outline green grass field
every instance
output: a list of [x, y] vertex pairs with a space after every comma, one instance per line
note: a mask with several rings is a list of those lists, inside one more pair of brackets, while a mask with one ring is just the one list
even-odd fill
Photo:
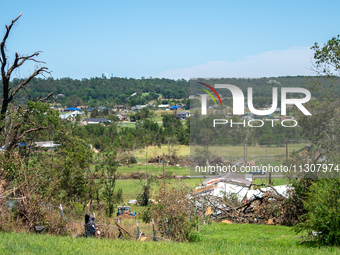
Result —
[[[117, 180], [116, 185], [116, 189], [122, 188], [123, 194], [123, 199], [126, 204], [130, 199], [136, 199], [137, 195], [141, 192], [142, 188], [141, 184], [139, 180]], [[198, 186], [203, 180], [198, 178], [196, 179], [191, 179], [177, 180], [171, 179], [166, 180], [167, 185], [171, 185], [177, 181], [182, 181], [187, 185], [192, 188], [194, 188]], [[151, 197], [155, 194], [160, 185], [164, 182], [163, 181], [162, 179], [158, 179], [157, 183], [152, 183], [151, 186]]]
[[[286, 178], [272, 178], [273, 186], [285, 185], [289, 184], [289, 180]], [[262, 184], [262, 182], [268, 184], [269, 184], [269, 182], [268, 178], [255, 178], [254, 181], [255, 184]]]
[[[126, 175], [136, 172], [141, 172], [146, 173], [146, 166], [144, 162], [143, 164], [139, 164], [128, 166], [122, 166], [118, 167], [118, 173]], [[166, 166], [164, 171], [171, 172], [176, 176], [183, 175], [190, 175], [190, 171], [189, 167], [188, 167], [187, 167]], [[148, 173], [151, 174], [159, 176], [159, 175], [163, 175], [163, 168], [161, 164], [151, 164], [149, 163], [147, 167], [148, 167]]]
[[[146, 150], [148, 153], [148, 158], [156, 157], [156, 156], [164, 154], [162, 153], [168, 154], [168, 145], [166, 144], [162, 144], [161, 148], [160, 148], [156, 146], [150, 146], [144, 149], [140, 149], [135, 151], [135, 157], [145, 162], [146, 154]], [[176, 145], [177, 153], [178, 156], [185, 156], [190, 155], [190, 146], [186, 145]]]
[[[218, 154], [222, 156], [229, 158], [234, 157], [240, 157], [240, 158], [244, 156], [244, 146], [229, 146], [212, 146], [208, 149], [214, 154]], [[146, 151], [147, 149], [148, 153], [148, 158], [160, 155], [163, 153], [168, 154], [168, 148], [166, 144], [165, 144], [160, 148], [153, 146], [151, 146], [146, 149], [136, 151], [138, 157], [136, 158], [145, 159]], [[265, 146], [249, 146], [247, 149], [247, 159], [249, 160], [257, 158], [265, 159], [266, 154], [265, 151]], [[286, 157], [286, 147], [267, 147], [267, 155], [269, 158], [278, 157]], [[196, 146], [177, 145], [178, 150], [176, 155], [183, 156], [190, 155], [190, 148], [193, 153]], [[300, 149], [306, 145], [304, 142], [299, 144], [289, 144], [288, 147], [289, 154], [294, 151]]]
[[[163, 153], [168, 154], [168, 146], [164, 144], [160, 148], [153, 146], [147, 148], [134, 151], [134, 154], [140, 164], [135, 164], [128, 166], [120, 166], [117, 171], [122, 174], [130, 174], [134, 172], [146, 172], [146, 150], [148, 154], [148, 159], [157, 157], [163, 154]], [[244, 157], [244, 146], [212, 146], [208, 148], [213, 154], [224, 156], [227, 160], [236, 161]], [[286, 147], [267, 147], [267, 164], [273, 166], [280, 166], [286, 158]], [[247, 150], [246, 160], [250, 161], [254, 160], [257, 166], [266, 166], [265, 146], [250, 146]], [[166, 170], [176, 175], [190, 175], [190, 171], [189, 167], [181, 166], [182, 167], [174, 166], [166, 166]], [[176, 155], [181, 156], [186, 156], [190, 155], [190, 152], [194, 153], [195, 148], [185, 145], [176, 145], [177, 151]], [[162, 165], [149, 163], [148, 166], [148, 173], [156, 175], [162, 175], [163, 170]], [[287, 147], [289, 152], [296, 151], [307, 144], [302, 143], [300, 144], [291, 144]]]
[[340, 247], [335, 247], [323, 246], [319, 247], [310, 243], [306, 243], [298, 244], [302, 239], [288, 227], [280, 226], [257, 225], [243, 224], [234, 224], [230, 225], [221, 223], [202, 226], [198, 234], [199, 240], [195, 242], [187, 243], [165, 242], [116, 240], [91, 238], [79, 238], [33, 234], [0, 232], [0, 254], [163, 254], [264, 254], [312, 254], [316, 255], [321, 254], [340, 254]]
[[[231, 146], [226, 145], [224, 146], [213, 146], [209, 147], [209, 149], [212, 153], [213, 154], [217, 154], [228, 158], [237, 157], [243, 157], [244, 155], [244, 146]], [[260, 158], [265, 159], [266, 154], [265, 150], [266, 152], [265, 146], [248, 146], [247, 151], [247, 159], [250, 160], [257, 158]], [[267, 150], [267, 156], [271, 158], [274, 157], [285, 157], [286, 155], [286, 147], [277, 147], [273, 146], [269, 147], [268, 145]], [[306, 143], [301, 143], [297, 144], [289, 144], [288, 147], [288, 151], [290, 155], [292, 151], [296, 151], [300, 149], [305, 146], [306, 146]], [[195, 146], [191, 146], [192, 153], [193, 152], [195, 151]]]

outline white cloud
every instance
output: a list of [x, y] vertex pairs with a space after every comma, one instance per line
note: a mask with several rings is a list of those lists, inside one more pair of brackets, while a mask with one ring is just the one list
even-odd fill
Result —
[[157, 77], [164, 78], [178, 79], [185, 78], [183, 79], [198, 78], [218, 78], [223, 77], [227, 78], [232, 77], [241, 78], [239, 77], [251, 78], [268, 77], [285, 76], [308, 75], [315, 75], [310, 69], [313, 56], [313, 51], [308, 47], [293, 47], [286, 50], [269, 51], [254, 55], [246, 56], [241, 59], [234, 62], [220, 61], [210, 61], [204, 64], [180, 69], [169, 70], [158, 74]]

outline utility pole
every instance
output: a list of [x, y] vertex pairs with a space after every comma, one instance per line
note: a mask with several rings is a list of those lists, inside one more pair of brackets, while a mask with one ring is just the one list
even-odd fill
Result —
[[286, 137], [286, 159], [288, 162], [288, 140]]
[[244, 146], [244, 167], [246, 164], [246, 141], [245, 139]]
[[266, 162], [266, 167], [268, 167], [267, 162], [267, 146], [265, 146], [265, 150]]
[[147, 149], [146, 150], [146, 182], [145, 186], [147, 186], [148, 180], [148, 162]]
[[163, 155], [162, 161], [163, 165], [163, 172], [164, 186], [164, 188], [166, 184], [165, 177], [165, 167], [164, 156], [164, 152]]
[[[268, 172], [267, 156], [267, 146], [265, 146], [266, 161], [266, 166]], [[272, 184], [271, 177], [271, 173], [269, 170], [269, 184], [271, 185]]]

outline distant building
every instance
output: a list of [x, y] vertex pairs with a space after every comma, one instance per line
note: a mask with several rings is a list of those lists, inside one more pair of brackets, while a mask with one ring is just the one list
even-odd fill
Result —
[[158, 108], [168, 108], [169, 106], [169, 104], [162, 104], [158, 105]]
[[52, 141], [45, 141], [41, 142], [35, 142], [35, 146], [33, 147], [48, 148], [53, 148], [61, 145], [59, 144], [54, 144], [54, 142]]
[[146, 105], [136, 105], [136, 110], [140, 110], [148, 106]]
[[179, 119], [187, 119], [185, 118], [190, 117], [190, 112], [188, 111], [182, 111], [178, 112], [176, 116], [178, 120]]
[[94, 124], [101, 124], [107, 122], [112, 122], [106, 118], [85, 118], [82, 123], [83, 125]]
[[274, 112], [275, 113], [280, 113], [281, 112], [281, 108], [276, 108]]

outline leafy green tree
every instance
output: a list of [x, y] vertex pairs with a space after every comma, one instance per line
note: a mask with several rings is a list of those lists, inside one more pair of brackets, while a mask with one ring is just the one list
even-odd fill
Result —
[[119, 120], [118, 116], [114, 115], [108, 115], [107, 119], [110, 120], [112, 121], [110, 122], [115, 122], [119, 121]]
[[[299, 115], [299, 123], [303, 129], [305, 136], [313, 142], [308, 153], [308, 161], [306, 165], [320, 163], [320, 159], [328, 164], [332, 164], [337, 167], [340, 162], [339, 156], [340, 148], [339, 144], [340, 140], [339, 119], [339, 96], [332, 91], [330, 87], [323, 84], [318, 80], [309, 80], [311, 86], [311, 90], [319, 95], [319, 102], [312, 101], [307, 105], [311, 110], [312, 116]], [[340, 188], [339, 174], [335, 167], [331, 173], [313, 173], [311, 177], [317, 178], [322, 176], [309, 186], [306, 198], [304, 202], [304, 208], [307, 212], [303, 217], [304, 221], [296, 226], [296, 230], [299, 232], [306, 230], [310, 236], [322, 243], [327, 244], [340, 245], [340, 224], [339, 220], [340, 210], [340, 200], [339, 196]], [[317, 43], [311, 48], [315, 50], [314, 57], [316, 61], [315, 67], [317, 72], [330, 78], [332, 83], [338, 84], [339, 78], [333, 74], [339, 73], [340, 67], [340, 40], [338, 36], [328, 41], [322, 48]]]
[[310, 48], [314, 50], [315, 50], [314, 55], [316, 72], [323, 75], [333, 76], [335, 71], [337, 74], [340, 70], [340, 35], [337, 35], [330, 40], [323, 46], [322, 47], [317, 43], [315, 43], [313, 47]]
[[340, 196], [339, 198], [340, 190], [340, 179], [321, 179], [317, 182], [316, 182], [310, 186], [307, 198], [304, 202], [304, 207], [307, 212], [303, 217], [304, 221], [298, 224], [295, 229], [299, 232], [306, 229], [309, 235], [322, 243], [334, 245], [340, 245]]
[[74, 95], [70, 95], [72, 96], [69, 96], [66, 103], [68, 107], [73, 107], [82, 106], [83, 104], [83, 100], [80, 98]]
[[93, 108], [91, 112], [90, 118], [91, 116], [91, 118], [95, 118], [99, 117], [99, 112], [97, 108]]
[[63, 200], [69, 202], [79, 202], [83, 203], [87, 202], [89, 198], [89, 194], [91, 174], [89, 171], [90, 165], [93, 161], [93, 153], [90, 148], [89, 144], [83, 140], [72, 136], [66, 133], [61, 133], [61, 136], [59, 138], [60, 143], [60, 147], [58, 150], [58, 157], [57, 161], [59, 165], [58, 167], [61, 171], [60, 172], [60, 190], [64, 190]]
[[81, 118], [79, 114], [78, 113], [75, 117], [76, 122], [80, 122]]
[[[327, 158], [327, 162], [336, 164], [340, 163], [339, 155], [340, 151], [340, 116], [339, 112], [340, 104], [340, 99], [338, 94], [333, 92], [331, 87], [326, 85], [315, 79], [308, 80], [311, 91], [319, 95], [318, 102], [311, 100], [307, 105], [311, 112], [312, 116], [299, 115], [299, 125], [302, 126], [304, 135], [309, 138], [318, 150], [314, 152], [319, 155], [311, 158], [319, 159], [320, 158]], [[321, 49], [317, 43], [311, 48], [315, 50], [314, 58], [316, 59], [316, 67], [319, 73], [328, 76], [333, 86], [338, 86], [340, 81], [336, 75], [340, 70], [340, 49], [339, 47], [340, 39], [338, 35], [327, 42]]]
[[116, 158], [116, 151], [111, 148], [107, 148], [102, 155], [103, 159], [100, 163], [96, 165], [96, 171], [101, 172], [101, 176], [103, 184], [103, 189], [102, 194], [103, 198], [106, 202], [106, 213], [108, 217], [112, 217], [114, 211], [114, 205], [118, 203], [122, 202], [122, 189], [115, 190], [116, 178], [116, 173], [118, 165]]
[[148, 175], [147, 173], [146, 180], [142, 180], [144, 179], [140, 178], [140, 183], [142, 187], [142, 189], [141, 193], [138, 194], [137, 199], [137, 203], [142, 206], [146, 206], [150, 204], [150, 190], [151, 184], [157, 182], [157, 177], [153, 175]]

